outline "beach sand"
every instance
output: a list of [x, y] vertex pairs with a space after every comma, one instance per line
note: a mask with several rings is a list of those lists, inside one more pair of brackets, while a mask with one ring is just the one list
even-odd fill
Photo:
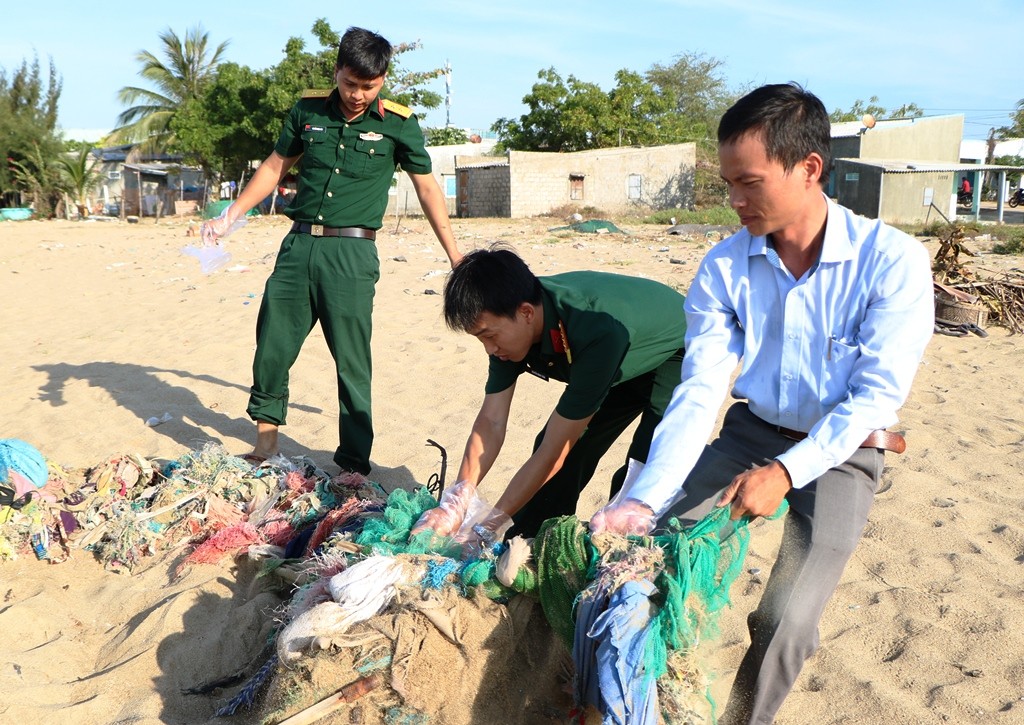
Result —
[[[988, 337], [934, 337], [897, 427], [907, 433], [908, 451], [886, 457], [885, 492], [879, 493], [867, 530], [821, 623], [821, 648], [805, 667], [777, 723], [1024, 723], [1024, 391], [1024, 340], [993, 326]], [[28, 440], [52, 461], [74, 468], [94, 466], [121, 452], [171, 459], [213, 440], [237, 455], [251, 450], [253, 427], [245, 414], [258, 304], [287, 222], [280, 218], [256, 220], [225, 241], [232, 265], [207, 276], [180, 248], [191, 243], [186, 220], [0, 223], [4, 393], [0, 398], [0, 437]], [[280, 598], [255, 584], [246, 565], [197, 566], [176, 580], [166, 559], [132, 575], [106, 572], [89, 552], [76, 550], [68, 562], [51, 566], [28, 557], [0, 564], [0, 722], [135, 723], [204, 723], [224, 698], [183, 694], [182, 690], [239, 672], [258, 655]], [[439, 467], [438, 443], [447, 449], [450, 484], [482, 395], [487, 359], [478, 341], [446, 330], [440, 314], [446, 260], [424, 219], [387, 219], [378, 240], [381, 271], [374, 311], [374, 406], [376, 437], [371, 478], [390, 488], [424, 483]], [[630, 236], [552, 233], [559, 220], [453, 220], [463, 251], [498, 241], [512, 244], [540, 275], [579, 269], [596, 269], [657, 279], [685, 291], [710, 240], [669, 236], [663, 228], [625, 226]], [[281, 444], [284, 455], [309, 457], [329, 470], [338, 432], [332, 361], [317, 327], [292, 370], [291, 407]], [[713, 663], [719, 674], [713, 693], [721, 704], [744, 648], [746, 615], [757, 603], [782, 527], [766, 521], [754, 527], [746, 569], [735, 587]], [[527, 376], [519, 383], [505, 448], [481, 490], [492, 501], [525, 457], [563, 387]], [[626, 453], [622, 441], [608, 455], [577, 511], [584, 519], [603, 503], [608, 478]], [[976, 265], [1020, 265], [1020, 260], [983, 255]], [[171, 420], [151, 428], [145, 420], [168, 413]]]

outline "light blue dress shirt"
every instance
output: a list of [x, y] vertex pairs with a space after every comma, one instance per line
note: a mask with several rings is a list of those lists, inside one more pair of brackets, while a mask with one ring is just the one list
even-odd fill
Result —
[[847, 460], [872, 431], [894, 425], [934, 327], [934, 298], [929, 256], [920, 242], [876, 220], [869, 220], [829, 201], [825, 234], [819, 261], [798, 280], [785, 268], [766, 236], [752, 237], [746, 228], [717, 245], [704, 258], [686, 298], [687, 335], [682, 380], [655, 435], [645, 468], [624, 496], [641, 500], [661, 515], [678, 498], [683, 483], [708, 441], [737, 363], [743, 362], [731, 394], [748, 401], [751, 412], [770, 424], [810, 434], [778, 458], [789, 473], [794, 487], [803, 487], [833, 467]]

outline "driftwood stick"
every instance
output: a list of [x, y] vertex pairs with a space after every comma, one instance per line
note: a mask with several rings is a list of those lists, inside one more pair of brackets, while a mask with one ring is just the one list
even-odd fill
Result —
[[318, 720], [375, 689], [381, 684], [382, 679], [380, 674], [375, 673], [347, 685], [334, 694], [282, 721], [279, 725], [308, 725]]

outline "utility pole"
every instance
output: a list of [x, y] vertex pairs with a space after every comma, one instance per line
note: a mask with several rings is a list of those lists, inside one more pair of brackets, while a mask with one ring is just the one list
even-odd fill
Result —
[[446, 128], [451, 126], [450, 112], [451, 108], [451, 98], [452, 92], [451, 88], [452, 72], [451, 66], [449, 60], [446, 59], [444, 68], [444, 72], [446, 91], [445, 103], [446, 111]]

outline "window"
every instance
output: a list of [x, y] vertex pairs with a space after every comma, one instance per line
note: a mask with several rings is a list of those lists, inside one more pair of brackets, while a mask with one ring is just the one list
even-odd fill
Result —
[[627, 198], [631, 201], [639, 201], [642, 197], [642, 175], [638, 174], [629, 174], [627, 178]]
[[584, 174], [569, 174], [569, 180], [570, 192], [569, 196], [570, 200], [584, 200]]
[[456, 183], [456, 176], [452, 175], [443, 175], [445, 195], [447, 199], [456, 197], [457, 184]]
[[119, 180], [121, 177], [121, 171], [109, 171], [107, 174], [107, 178], [110, 180]]

